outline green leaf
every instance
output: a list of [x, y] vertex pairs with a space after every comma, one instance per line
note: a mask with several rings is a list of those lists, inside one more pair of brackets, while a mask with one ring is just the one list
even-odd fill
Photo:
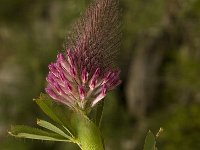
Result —
[[147, 134], [145, 141], [144, 150], [156, 150], [156, 144], [155, 137], [151, 131], [150, 130]]
[[89, 118], [92, 120], [90, 121], [93, 121], [99, 128], [101, 124], [102, 115], [103, 113], [104, 101], [102, 101], [98, 103], [97, 106], [96, 106], [92, 109], [91, 110], [89, 114]]
[[37, 123], [38, 125], [49, 130], [54, 132], [70, 140], [73, 140], [72, 137], [63, 132], [63, 131], [54, 125], [46, 121], [42, 120], [39, 120], [38, 118]]
[[43, 112], [56, 122], [60, 124], [64, 124], [63, 123], [57, 115], [53, 110], [52, 107], [53, 109], [53, 101], [51, 100], [50, 99], [46, 94], [41, 93], [40, 97], [37, 99], [35, 99], [35, 101], [38, 105], [43, 111]]
[[35, 101], [38, 105], [43, 111], [43, 112], [53, 120], [65, 128], [67, 132], [69, 132], [70, 135], [74, 135], [73, 127], [70, 124], [69, 118], [71, 118], [71, 113], [67, 108], [62, 105], [59, 105], [52, 100], [48, 95], [41, 93], [40, 97], [37, 99], [35, 99]]
[[34, 128], [28, 126], [20, 125], [16, 125], [18, 126], [13, 126], [11, 127], [11, 131], [8, 133], [11, 135], [19, 138], [23, 138], [34, 139], [41, 140], [54, 141], [71, 142], [71, 141], [66, 139], [66, 138], [55, 133], [45, 131], [40, 129]]
[[96, 117], [95, 121], [96, 125], [100, 127], [101, 123], [102, 116], [103, 112], [104, 105], [104, 101], [102, 101], [97, 105], [96, 112]]
[[104, 148], [103, 143], [100, 131], [98, 127], [90, 120], [89, 119], [84, 113], [80, 112], [77, 112], [73, 114], [71, 122], [76, 132], [77, 138], [78, 142], [79, 140], [80, 145], [79, 145], [82, 149], [87, 150], [104, 150]]

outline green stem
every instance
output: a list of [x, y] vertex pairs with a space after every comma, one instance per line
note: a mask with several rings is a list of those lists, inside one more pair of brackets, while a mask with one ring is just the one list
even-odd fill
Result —
[[90, 120], [89, 119], [87, 116], [80, 112], [77, 112], [72, 118], [72, 123], [76, 130], [76, 135], [78, 143], [77, 143], [82, 150], [104, 150], [104, 146], [100, 131], [98, 127]]

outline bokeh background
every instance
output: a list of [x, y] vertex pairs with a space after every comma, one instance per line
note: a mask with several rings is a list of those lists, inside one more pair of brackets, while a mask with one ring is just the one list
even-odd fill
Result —
[[[141, 150], [143, 146], [145, 135], [150, 128], [155, 134], [162, 126], [164, 130], [157, 142], [158, 148], [164, 150], [200, 150], [200, 144], [200, 45], [200, 0], [121, 0], [122, 16], [122, 30], [123, 34], [120, 55], [117, 64], [121, 67], [123, 83], [119, 88], [111, 93], [105, 100], [105, 104], [102, 128], [105, 140], [107, 150]], [[8, 136], [7, 132], [12, 124], [22, 124], [35, 125], [35, 118], [46, 118], [31, 99], [38, 97], [41, 91], [43, 93], [46, 83], [45, 78], [48, 72], [48, 64], [55, 60], [57, 52], [63, 49], [63, 43], [67, 34], [70, 30], [73, 23], [84, 11], [90, 0], [0, 0], [0, 150], [64, 150], [62, 149], [76, 150], [79, 148], [71, 144], [55, 143], [18, 139]]]

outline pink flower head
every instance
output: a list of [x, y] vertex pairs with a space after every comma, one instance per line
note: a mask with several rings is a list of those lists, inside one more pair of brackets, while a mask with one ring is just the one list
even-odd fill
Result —
[[119, 48], [120, 38], [119, 39], [120, 32], [119, 28], [118, 5], [118, 0], [96, 0], [95, 4], [90, 6], [87, 11], [84, 17], [78, 21], [74, 28], [74, 34], [69, 37], [69, 44], [66, 49], [66, 51], [57, 55], [57, 61], [49, 65], [49, 73], [47, 79], [48, 84], [46, 90], [46, 91], [54, 100], [62, 103], [72, 108], [80, 108], [84, 110], [87, 107], [93, 107], [97, 104], [106, 96], [107, 92], [113, 89], [121, 83], [121, 80], [119, 79], [120, 71], [112, 67], [112, 63], [114, 59], [116, 53]]

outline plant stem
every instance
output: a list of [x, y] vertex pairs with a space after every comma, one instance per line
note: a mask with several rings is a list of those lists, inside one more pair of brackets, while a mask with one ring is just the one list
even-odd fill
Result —
[[98, 127], [90, 120], [89, 119], [87, 116], [82, 113], [78, 112], [71, 118], [73, 118], [72, 122], [74, 127], [75, 127], [76, 131], [76, 135], [79, 147], [83, 150], [104, 150], [104, 146], [100, 131]]

